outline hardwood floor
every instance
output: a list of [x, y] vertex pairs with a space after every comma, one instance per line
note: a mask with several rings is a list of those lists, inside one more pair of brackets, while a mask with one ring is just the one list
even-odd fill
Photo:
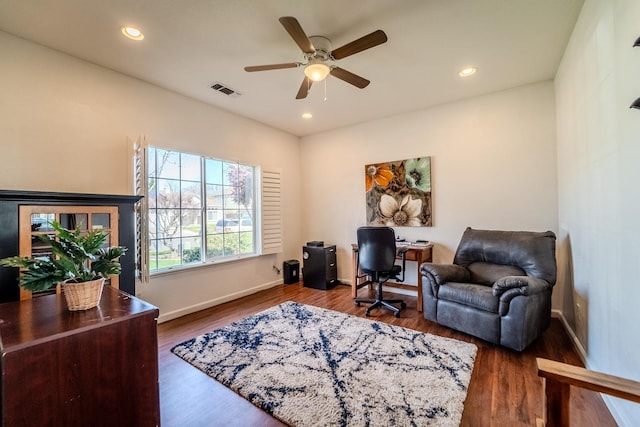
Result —
[[[283, 426], [278, 421], [171, 353], [170, 349], [174, 345], [285, 301], [294, 301], [364, 317], [364, 307], [355, 307], [348, 286], [339, 286], [328, 291], [306, 288], [299, 284], [283, 285], [168, 322], [159, 325], [160, 392], [162, 423], [164, 427], [185, 426]], [[425, 320], [416, 308], [416, 298], [400, 295], [409, 305], [398, 320], [388, 311], [375, 310], [372, 314], [371, 319], [476, 344], [479, 348], [466, 401], [461, 426], [534, 426], [537, 418], [542, 416], [542, 385], [536, 369], [535, 357], [542, 357], [578, 366], [582, 364], [559, 320], [553, 319], [550, 327], [541, 337], [522, 353], [502, 348]], [[617, 426], [599, 394], [579, 389], [571, 389], [571, 422], [577, 426]], [[358, 296], [365, 296], [368, 291], [362, 288]]]

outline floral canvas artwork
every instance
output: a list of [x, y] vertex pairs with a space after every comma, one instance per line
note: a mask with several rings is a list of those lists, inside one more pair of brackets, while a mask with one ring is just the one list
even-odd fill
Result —
[[432, 226], [431, 167], [431, 157], [421, 157], [412, 159], [365, 165], [366, 205], [367, 225], [375, 225], [417, 227]]

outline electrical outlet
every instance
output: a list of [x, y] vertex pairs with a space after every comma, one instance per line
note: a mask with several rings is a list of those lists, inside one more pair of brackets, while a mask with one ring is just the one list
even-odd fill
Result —
[[581, 332], [584, 325], [584, 314], [582, 311], [582, 307], [578, 301], [576, 304], [576, 327], [577, 331], [575, 332]]
[[579, 330], [582, 325], [583, 323], [583, 317], [582, 308], [580, 304], [581, 303], [576, 303], [575, 314], [576, 322], [576, 326]]
[[587, 345], [588, 331], [586, 307], [583, 303], [585, 301], [577, 301], [575, 304], [575, 332], [578, 339], [585, 348]]

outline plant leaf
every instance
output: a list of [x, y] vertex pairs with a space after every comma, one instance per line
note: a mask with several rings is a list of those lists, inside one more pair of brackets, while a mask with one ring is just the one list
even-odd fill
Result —
[[0, 260], [0, 265], [8, 267], [18, 267], [24, 269], [19, 277], [19, 284], [25, 289], [32, 291], [46, 290], [63, 281], [83, 282], [103, 277], [120, 274], [121, 266], [117, 259], [126, 253], [126, 248], [118, 246], [104, 248], [109, 233], [101, 229], [94, 229], [84, 232], [78, 227], [73, 230], [66, 229], [57, 222], [52, 220], [51, 225], [56, 234], [44, 234], [38, 236], [43, 242], [51, 247], [52, 256], [48, 259], [37, 259], [16, 256]]

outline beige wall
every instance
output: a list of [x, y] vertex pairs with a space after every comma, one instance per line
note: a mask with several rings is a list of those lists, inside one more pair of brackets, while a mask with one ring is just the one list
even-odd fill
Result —
[[3, 148], [0, 157], [0, 188], [5, 189], [124, 194], [132, 193], [132, 162], [127, 138], [145, 135], [149, 144], [282, 169], [285, 253], [206, 267], [193, 271], [154, 277], [149, 285], [138, 287], [139, 295], [161, 308], [161, 319], [167, 319], [279, 283], [283, 279], [272, 270], [273, 264], [281, 266], [284, 259], [298, 257], [300, 237], [298, 138], [255, 122], [162, 89], [0, 32], [0, 93], [0, 140]]
[[[427, 156], [432, 156], [433, 228], [396, 228], [396, 234], [407, 239], [423, 239], [435, 242], [434, 258], [436, 262], [450, 262], [465, 227], [496, 229], [557, 230], [557, 210], [554, 91], [552, 82], [544, 82], [441, 106], [303, 138], [301, 142], [303, 239], [328, 241], [337, 244], [339, 279], [350, 280], [350, 243], [354, 241], [356, 228], [365, 224], [364, 164]], [[415, 283], [415, 264], [411, 262], [409, 282]]]
[[[564, 292], [563, 310], [586, 352], [586, 365], [593, 369], [640, 381], [640, 342], [638, 338], [640, 287], [637, 271], [640, 254], [640, 111], [628, 109], [631, 102], [640, 96], [640, 48], [632, 48], [633, 43], [640, 35], [640, 3], [636, 0], [586, 0], [555, 80], [558, 130], [559, 223], [561, 240], [560, 269], [568, 284]], [[640, 417], [640, 405], [617, 399], [605, 398], [620, 426], [636, 426]]]

